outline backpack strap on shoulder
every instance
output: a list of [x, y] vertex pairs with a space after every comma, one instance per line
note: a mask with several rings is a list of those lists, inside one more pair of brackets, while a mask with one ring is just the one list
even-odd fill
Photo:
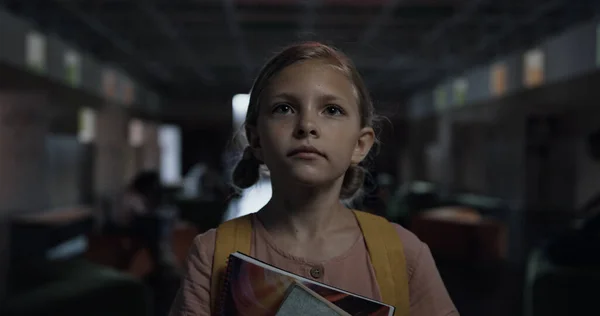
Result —
[[[383, 302], [396, 307], [395, 316], [409, 316], [409, 299], [408, 278], [406, 270], [406, 263], [402, 243], [394, 227], [385, 218], [359, 211], [354, 211], [362, 231], [381, 294]], [[216, 313], [216, 304], [221, 292], [222, 278], [227, 265], [227, 259], [231, 253], [238, 251], [249, 255], [251, 248], [252, 227], [251, 214], [222, 223], [217, 229], [211, 280], [211, 312]]]
[[210, 295], [211, 305], [211, 313], [215, 315], [217, 301], [221, 294], [224, 273], [227, 267], [227, 261], [230, 254], [238, 251], [250, 256], [252, 232], [251, 214], [222, 223], [216, 230], [215, 246], [213, 260]]
[[409, 316], [409, 306], [410, 308], [408, 278], [406, 264], [402, 243], [397, 232], [391, 223], [386, 219], [382, 217], [359, 211], [354, 211], [356, 217], [362, 231], [382, 297], [382, 302], [395, 306], [395, 316]]

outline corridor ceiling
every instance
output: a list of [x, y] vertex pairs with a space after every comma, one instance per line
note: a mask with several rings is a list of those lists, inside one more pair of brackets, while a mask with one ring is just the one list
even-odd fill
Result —
[[600, 12], [600, 1], [592, 0], [299, 0], [0, 0], [0, 5], [10, 12], [33, 21], [46, 31], [55, 33], [101, 60], [119, 66], [166, 97], [178, 99], [200, 99], [208, 94], [220, 92], [233, 94], [248, 91], [253, 77], [267, 58], [286, 45], [300, 40], [320, 40], [338, 46], [354, 59], [374, 94], [406, 94], [434, 83], [444, 77], [519, 49], [530, 47], [543, 38], [555, 34], [580, 21], [589, 20]]

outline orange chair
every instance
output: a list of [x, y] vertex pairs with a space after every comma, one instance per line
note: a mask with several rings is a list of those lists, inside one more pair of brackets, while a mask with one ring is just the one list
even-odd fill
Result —
[[460, 261], [479, 262], [503, 260], [506, 256], [507, 238], [507, 229], [505, 224], [497, 220], [484, 218], [474, 209], [462, 207], [442, 207], [425, 211], [417, 215], [412, 219], [410, 228], [419, 238], [429, 246], [434, 254], [441, 258]]

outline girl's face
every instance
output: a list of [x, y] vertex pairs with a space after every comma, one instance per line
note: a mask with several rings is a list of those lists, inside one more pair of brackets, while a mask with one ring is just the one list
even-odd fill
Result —
[[339, 70], [319, 60], [307, 60], [290, 65], [272, 78], [269, 86], [264, 90], [260, 103], [257, 126], [249, 126], [249, 138], [256, 157], [266, 164], [273, 179], [281, 183], [293, 183], [314, 186], [331, 183], [337, 181], [342, 182], [344, 174], [351, 164], [359, 164], [368, 153], [374, 141], [374, 133], [371, 127], [361, 128], [360, 109], [352, 82]]

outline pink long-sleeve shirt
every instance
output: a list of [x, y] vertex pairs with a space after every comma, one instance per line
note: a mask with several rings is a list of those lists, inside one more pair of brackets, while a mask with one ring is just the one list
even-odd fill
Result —
[[[287, 271], [354, 293], [377, 300], [382, 299], [362, 234], [345, 253], [325, 261], [314, 261], [309, 258], [301, 258], [290, 254], [276, 245], [273, 239], [261, 223], [253, 216], [253, 228], [251, 248], [251, 256]], [[409, 281], [410, 309], [410, 316], [438, 316], [459, 315], [442, 281], [429, 248], [412, 233], [399, 225], [393, 224], [403, 244]], [[212, 267], [216, 230], [212, 229], [196, 237], [191, 247], [187, 260], [184, 277], [179, 291], [171, 309], [170, 316], [211, 316], [210, 303], [210, 292]], [[318, 269], [320, 273], [314, 274], [314, 268]]]

